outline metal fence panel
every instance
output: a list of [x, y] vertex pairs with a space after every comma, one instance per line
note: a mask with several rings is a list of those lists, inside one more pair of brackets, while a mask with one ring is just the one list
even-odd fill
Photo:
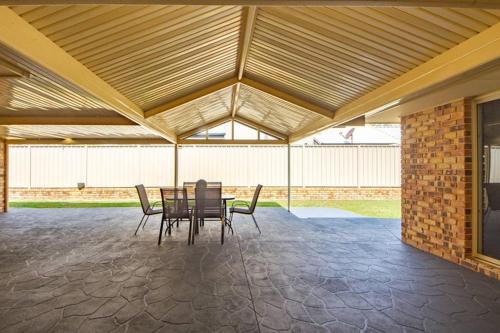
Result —
[[360, 163], [358, 164], [359, 180], [358, 186], [371, 187], [396, 187], [400, 186], [401, 178], [401, 158], [400, 147], [368, 146], [359, 146], [359, 153]]
[[[11, 187], [75, 187], [77, 182], [84, 182], [90, 187], [126, 187], [141, 183], [147, 186], [172, 186], [174, 182], [174, 149], [172, 145], [158, 145], [154, 146], [48, 146], [10, 146], [10, 168], [9, 181]], [[347, 146], [291, 146], [291, 186], [336, 186], [395, 187], [400, 186], [400, 148], [396, 146]], [[184, 181], [195, 181], [201, 178], [221, 181], [228, 186], [254, 186], [259, 183], [269, 186], [287, 186], [287, 146], [258, 146], [236, 145], [192, 146], [179, 146], [178, 156], [179, 185]]]
[[58, 187], [75, 187], [78, 182], [85, 182], [85, 169], [86, 159], [85, 152], [86, 148], [82, 146], [67, 146], [61, 147], [39, 146], [31, 146], [31, 187], [43, 188]]
[[185, 181], [195, 181], [201, 178], [209, 180], [219, 180], [230, 186], [252, 186], [258, 183], [262, 183], [268, 186], [286, 186], [286, 147], [274, 146], [257, 147], [251, 146], [183, 146], [179, 148], [179, 184]]
[[306, 186], [357, 186], [357, 175], [356, 171], [358, 163], [357, 147], [345, 146], [305, 146], [303, 150], [303, 160], [302, 183]]
[[10, 146], [9, 149], [8, 164], [9, 162], [8, 171], [8, 182], [10, 187], [21, 188], [30, 188], [30, 171], [31, 167], [30, 162], [30, 148], [27, 146]]
[[143, 183], [146, 186], [174, 186], [174, 146], [140, 146], [139, 179], [139, 183]]
[[146, 186], [169, 186], [173, 185], [173, 148], [166, 146], [162, 147], [126, 146], [103, 147], [101, 146], [88, 146], [88, 157], [87, 186], [92, 187], [127, 187], [142, 183]]

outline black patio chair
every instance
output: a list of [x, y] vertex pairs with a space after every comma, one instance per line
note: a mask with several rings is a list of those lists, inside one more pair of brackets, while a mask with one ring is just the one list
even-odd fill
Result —
[[256, 188], [253, 197], [252, 201], [250, 205], [247, 202], [239, 200], [234, 201], [230, 210], [230, 215], [229, 220], [232, 225], [233, 214], [238, 214], [251, 215], [252, 218], [260, 234], [262, 233], [255, 218], [254, 213], [256, 206], [261, 190], [263, 186], [259, 184]]
[[198, 233], [199, 227], [198, 221], [203, 221], [206, 219], [214, 219], [220, 221], [221, 225], [221, 244], [224, 244], [224, 228], [225, 224], [224, 217], [225, 219], [222, 201], [222, 188], [221, 183], [210, 183], [210, 184], [203, 180], [199, 180], [196, 184], [195, 193], [195, 200], [196, 202], [193, 214], [194, 218], [193, 222], [194, 224], [191, 243], [194, 243], [194, 236]]
[[[190, 200], [194, 199], [195, 195], [195, 189], [198, 182], [184, 182], [183, 184], [183, 188], [187, 189], [188, 196]], [[204, 180], [198, 180], [205, 182], [207, 188], [208, 187], [217, 187], [215, 188], [221, 187], [222, 189], [222, 182], [207, 182]], [[200, 219], [200, 225], [204, 226], [204, 219]]]
[[155, 202], [151, 205], [144, 185], [140, 184], [135, 186], [140, 200], [141, 206], [143, 213], [143, 217], [142, 217], [138, 226], [134, 234], [135, 236], [141, 225], [143, 230], [147, 221], [151, 215], [155, 215], [163, 213], [161, 208], [156, 208], [154, 207], [161, 202]]
[[159, 235], [158, 245], [160, 245], [163, 231], [163, 225], [166, 224], [166, 228], [165, 233], [171, 234], [172, 227], [177, 221], [177, 227], [182, 219], [188, 219], [190, 223], [189, 225], [188, 242], [188, 246], [190, 243], [190, 238], [192, 226], [192, 212], [189, 207], [187, 193], [186, 189], [172, 188], [160, 188], [161, 194], [163, 211]]
[[489, 214], [490, 216], [491, 211], [500, 211], [500, 183], [487, 183], [489, 184], [485, 184], [485, 186], [487, 197], [488, 204], [483, 219], [484, 223], [488, 222]]

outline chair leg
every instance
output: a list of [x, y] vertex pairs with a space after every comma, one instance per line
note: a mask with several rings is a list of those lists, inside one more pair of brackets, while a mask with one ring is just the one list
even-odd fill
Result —
[[224, 219], [221, 219], [221, 245], [225, 244], [224, 243], [224, 235], [225, 223]]
[[192, 225], [192, 215], [189, 219], [189, 225], [188, 240], [188, 245], [192, 244], [191, 243], [191, 239]]
[[255, 225], [256, 225], [257, 228], [259, 232], [260, 235], [261, 233], [261, 231], [253, 214], [251, 214], [253, 220]]
[[139, 225], [138, 225], [134, 234], [134, 236], [136, 235], [138, 231], [141, 226], [141, 223], [142, 225], [144, 218], [147, 216], [145, 215], [144, 214], [140, 221]]
[[147, 215], [142, 227], [143, 230], [145, 226], [150, 216], [151, 215]]
[[161, 222], [159, 235], [158, 246], [161, 244], [161, 240], [163, 231], [163, 227], [164, 219], [162, 216]]
[[171, 222], [170, 217], [168, 220], [168, 234], [171, 235], [171, 228], [173, 224]]
[[178, 229], [179, 225], [179, 219], [176, 220], [177, 224], [178, 225], [176, 225]]
[[234, 235], [234, 231], [232, 226], [233, 216], [234, 213], [232, 211], [230, 214], [229, 220], [229, 224], [231, 229], [232, 235]]
[[193, 219], [193, 227], [191, 237], [191, 244], [194, 244], [196, 229], [197, 223], [197, 219], [195, 216]]

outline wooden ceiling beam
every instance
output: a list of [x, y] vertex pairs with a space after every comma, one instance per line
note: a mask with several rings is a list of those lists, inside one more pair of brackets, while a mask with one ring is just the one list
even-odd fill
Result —
[[500, 2], [493, 0], [382, 0], [308, 0], [306, 4], [304, 0], [188, 0], [184, 1], [180, 0], [0, 0], [0, 5], [52, 5], [87, 4], [120, 4], [161, 5], [231, 5], [254, 6], [337, 6], [343, 7], [348, 6], [393, 7], [436, 7], [496, 9], [500, 8]]
[[[238, 59], [237, 68], [238, 72], [237, 77], [240, 81], [243, 77], [252, 39], [255, 26], [257, 7], [252, 6], [250, 7], [245, 7], [243, 10], [243, 17], [240, 32], [239, 52]], [[231, 114], [234, 119], [237, 112], [239, 93], [241, 84], [237, 83], [233, 89], [233, 93], [231, 103]]]
[[30, 116], [0, 116], [0, 125], [110, 125], [139, 126], [134, 122], [128, 118], [120, 117], [66, 117], [57, 117], [49, 116], [51, 117], [37, 116], [36, 117]]
[[20, 78], [22, 77], [29, 78], [31, 74], [28, 72], [0, 58], [0, 69], [6, 70], [9, 74], [4, 75], [0, 74], [0, 78]]
[[409, 100], [418, 96], [432, 88], [445, 84], [500, 60], [500, 22], [413, 69], [337, 110], [333, 119], [329, 121], [321, 120], [290, 136], [290, 142], [297, 141], [329, 127], [336, 126], [364, 115], [372, 115], [402, 104]]
[[133, 138], [129, 139], [107, 138], [92, 139], [78, 138], [73, 139], [10, 139], [6, 141], [10, 145], [122, 145], [136, 145], [168, 144], [169, 141], [162, 139], [137, 139]]
[[265, 126], [248, 119], [240, 116], [236, 116], [234, 119], [235, 121], [245, 125], [251, 127], [255, 128], [261, 131], [281, 139], [287, 140], [289, 136], [285, 134]]
[[195, 140], [179, 139], [178, 144], [187, 145], [226, 145], [230, 144], [239, 145], [284, 145], [288, 144], [288, 140], [222, 140], [218, 139], [200, 140]]
[[231, 103], [231, 116], [233, 119], [236, 115], [238, 107], [239, 92], [240, 92], [241, 85], [242, 84], [238, 83], [233, 87], [233, 91]]
[[318, 114], [324, 117], [331, 119], [334, 117], [335, 111], [323, 107], [305, 100], [301, 98], [282, 91], [278, 89], [257, 81], [244, 77], [243, 76], [241, 83], [258, 90], [293, 104]]
[[146, 118], [150, 118], [154, 116], [165, 112], [179, 106], [196, 100], [203, 97], [221, 90], [232, 86], [238, 82], [237, 78], [233, 77], [216, 83], [196, 91], [188, 94], [176, 99], [170, 101], [151, 109], [147, 110], [144, 114]]
[[0, 43], [40, 66], [51, 74], [56, 76], [67, 82], [69, 86], [75, 87], [88, 93], [110, 106], [113, 110], [162, 137], [172, 142], [176, 141], [176, 134], [144, 119], [144, 114], [141, 108], [135, 104], [53, 42], [43, 34], [7, 7], [0, 6]]
[[[149, 110], [145, 112], [145, 117], [150, 118], [156, 115], [160, 114], [177, 107], [196, 100], [231, 86], [236, 85], [244, 84], [248, 86], [303, 108], [327, 118], [332, 119], [334, 115], [334, 111], [307, 101], [301, 98], [279, 90], [275, 88], [257, 81], [243, 77], [240, 81], [236, 76], [219, 82], [171, 101]], [[239, 87], [235, 87], [238, 91], [237, 94], [233, 89], [233, 93], [231, 107], [231, 117], [236, 116], [237, 100], [237, 96], [239, 95]]]
[[231, 115], [227, 115], [223, 117], [207, 123], [182, 133], [178, 135], [178, 139], [184, 139], [200, 132], [215, 127], [231, 120]]
[[240, 33], [239, 53], [238, 60], [238, 80], [241, 80], [243, 78], [244, 72], [248, 57], [254, 31], [255, 27], [256, 15], [257, 11], [257, 7], [253, 6], [249, 7], [245, 7], [243, 10], [243, 16], [242, 25]]
[[338, 126], [336, 127], [346, 127], [361, 126], [365, 126], [366, 124], [366, 120], [364, 115], [357, 118], [353, 119]]

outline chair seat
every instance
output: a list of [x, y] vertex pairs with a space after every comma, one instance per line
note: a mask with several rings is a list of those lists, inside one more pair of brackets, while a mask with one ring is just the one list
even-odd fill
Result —
[[169, 206], [165, 212], [166, 217], [169, 218], [190, 218], [191, 212], [192, 211], [188, 208], [178, 208]]
[[198, 218], [217, 218], [217, 219], [222, 217], [223, 215], [223, 213], [219, 211], [206, 211], [201, 214], [199, 213], [195, 216]]
[[231, 207], [230, 209], [230, 213], [234, 213], [247, 214], [251, 214], [251, 213], [248, 208], [241, 208], [235, 207]]
[[161, 208], [157, 209], [155, 209], [149, 208], [146, 213], [146, 215], [151, 215], [160, 214], [164, 211]]

